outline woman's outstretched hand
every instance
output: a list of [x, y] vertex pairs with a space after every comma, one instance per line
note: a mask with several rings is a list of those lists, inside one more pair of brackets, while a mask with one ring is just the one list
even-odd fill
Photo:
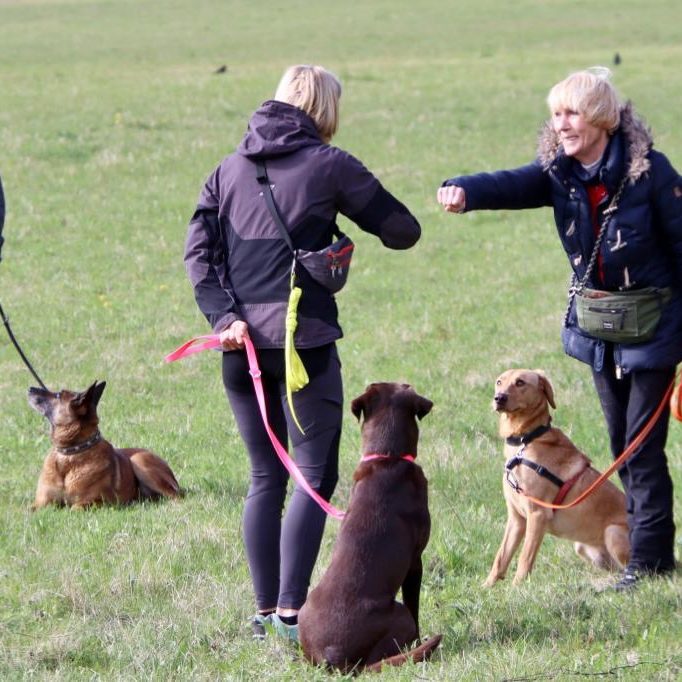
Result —
[[438, 188], [437, 195], [437, 200], [439, 204], [443, 206], [444, 210], [448, 212], [460, 213], [464, 211], [466, 203], [465, 191], [461, 187], [454, 185], [450, 185], [448, 186], [443, 186]]

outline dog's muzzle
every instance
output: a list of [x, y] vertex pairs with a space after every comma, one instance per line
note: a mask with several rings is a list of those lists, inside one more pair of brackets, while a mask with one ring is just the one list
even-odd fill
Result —
[[508, 394], [504, 393], [496, 393], [493, 400], [494, 405], [494, 409], [498, 411], [502, 411], [505, 409], [508, 399]]

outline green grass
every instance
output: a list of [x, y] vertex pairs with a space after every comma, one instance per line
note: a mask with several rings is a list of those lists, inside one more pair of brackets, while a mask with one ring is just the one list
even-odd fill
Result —
[[[277, 643], [253, 644], [244, 623], [254, 607], [241, 539], [240, 514], [248, 476], [246, 457], [224, 398], [217, 355], [205, 354], [168, 367], [161, 358], [182, 341], [206, 330], [181, 265], [185, 230], [204, 177], [239, 141], [251, 110], [270, 97], [285, 66], [301, 62], [323, 63], [344, 81], [341, 127], [335, 143], [360, 157], [418, 215], [425, 234], [415, 250], [392, 253], [348, 223], [343, 225], [358, 243], [349, 285], [338, 298], [346, 337], [339, 343], [348, 402], [371, 380], [407, 380], [436, 404], [422, 425], [420, 461], [429, 477], [433, 535], [425, 554], [422, 630], [445, 633], [443, 647], [430, 665], [386, 671], [381, 679], [518, 680], [566, 679], [675, 680], [682, 675], [682, 588], [679, 575], [623, 598], [594, 593], [604, 577], [581, 564], [568, 543], [546, 538], [533, 577], [519, 588], [480, 589], [505, 526], [501, 485], [502, 453], [490, 404], [494, 377], [509, 366], [543, 367], [554, 382], [558, 406], [555, 419], [603, 469], [609, 461], [607, 438], [587, 367], [562, 355], [558, 336], [569, 272], [548, 211], [450, 216], [436, 208], [435, 189], [449, 175], [523, 164], [532, 158], [548, 87], [572, 70], [622, 57], [615, 81], [653, 127], [659, 147], [682, 168], [680, 44], [678, 0], [602, 0], [407, 2], [241, 2], [221, 0], [0, 1], [0, 169], [9, 205], [0, 278], [0, 299], [24, 348], [50, 387], [84, 388], [96, 378], [109, 382], [100, 407], [103, 433], [118, 446], [145, 444], [168, 460], [188, 493], [182, 502], [76, 513], [62, 510], [29, 511], [40, 466], [48, 445], [46, 425], [24, 399], [31, 378], [6, 338], [0, 343], [0, 679], [19, 679], [327, 679]], [[345, 506], [359, 447], [358, 427], [347, 408], [336, 504]], [[672, 423], [668, 451], [675, 485], [681, 489], [682, 428]], [[326, 565], [338, 524], [330, 519], [314, 581]]]

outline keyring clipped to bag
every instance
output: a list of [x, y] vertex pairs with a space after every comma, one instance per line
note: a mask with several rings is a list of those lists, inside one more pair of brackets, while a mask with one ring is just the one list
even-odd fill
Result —
[[318, 251], [310, 251], [295, 248], [288, 231], [281, 217], [274, 200], [264, 161], [260, 160], [256, 162], [258, 183], [262, 184], [264, 197], [269, 210], [280, 232], [283, 239], [291, 251], [295, 262], [300, 263], [315, 281], [333, 294], [341, 290], [347, 281], [352, 257], [355, 245], [352, 240], [335, 226], [334, 234], [338, 237], [332, 244]]
[[664, 288], [649, 287], [624, 291], [604, 291], [587, 287], [609, 222], [618, 207], [618, 203], [627, 182], [627, 175], [622, 181], [615, 195], [604, 212], [601, 226], [588, 264], [583, 278], [578, 281], [574, 273], [569, 291], [569, 298], [563, 326], [567, 326], [572, 301], [575, 297], [577, 322], [580, 329], [597, 338], [618, 343], [641, 343], [653, 337], [663, 309], [670, 299], [673, 291], [668, 287]]

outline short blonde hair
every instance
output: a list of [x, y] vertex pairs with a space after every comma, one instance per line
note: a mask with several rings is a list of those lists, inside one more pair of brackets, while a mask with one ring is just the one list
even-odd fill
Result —
[[607, 67], [592, 67], [588, 69], [572, 73], [567, 78], [553, 86], [547, 97], [547, 103], [552, 113], [561, 109], [569, 109], [577, 112], [585, 117], [588, 122], [611, 133], [615, 132], [620, 123], [621, 100], [618, 94], [610, 81], [611, 73]]
[[276, 91], [274, 99], [288, 103], [301, 109], [312, 118], [320, 135], [324, 142], [329, 143], [338, 128], [339, 118], [339, 101], [342, 91], [341, 84], [336, 76], [321, 66], [311, 65], [296, 65], [288, 68], [282, 77]]

